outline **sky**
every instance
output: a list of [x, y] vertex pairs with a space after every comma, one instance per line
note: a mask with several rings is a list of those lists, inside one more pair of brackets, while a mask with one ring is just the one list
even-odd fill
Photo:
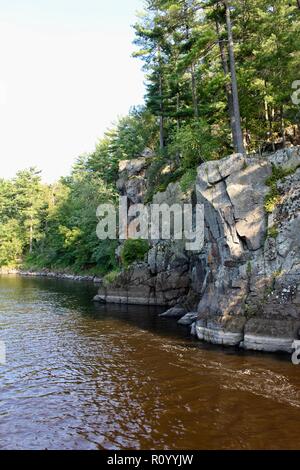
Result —
[[41, 169], [44, 181], [51, 182], [69, 173], [76, 156], [92, 151], [104, 132], [118, 117], [126, 114], [132, 105], [142, 104], [144, 93], [144, 78], [139, 61], [131, 57], [134, 48], [132, 44], [134, 33], [131, 26], [136, 20], [136, 12], [142, 10], [143, 0], [0, 0], [0, 178], [11, 178], [18, 170], [34, 166]]

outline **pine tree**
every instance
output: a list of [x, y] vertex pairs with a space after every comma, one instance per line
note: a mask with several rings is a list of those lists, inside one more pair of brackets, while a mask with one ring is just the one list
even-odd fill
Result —
[[235, 139], [234, 145], [237, 152], [241, 153], [245, 153], [243, 141], [243, 135], [241, 123], [241, 118], [240, 109], [238, 88], [236, 71], [236, 67], [233, 36], [230, 10], [230, 6], [228, 0], [224, 0], [223, 3], [225, 10], [226, 22], [228, 38], [228, 46], [230, 67], [231, 83], [232, 94], [233, 112], [234, 120], [235, 132], [233, 136]]
[[18, 172], [14, 181], [14, 200], [19, 220], [24, 229], [25, 243], [28, 243], [29, 249], [29, 253], [32, 253], [33, 249], [33, 242], [37, 235], [35, 231], [38, 227], [39, 223], [39, 213], [43, 204], [43, 187], [41, 183], [41, 179], [40, 172], [34, 168]]

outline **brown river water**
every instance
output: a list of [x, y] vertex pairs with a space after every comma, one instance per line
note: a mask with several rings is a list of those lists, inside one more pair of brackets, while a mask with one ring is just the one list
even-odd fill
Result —
[[96, 290], [93, 285], [68, 281], [11, 277], [0, 277], [0, 339], [5, 341], [7, 350], [6, 365], [0, 365], [0, 449], [215, 449], [300, 449], [300, 367], [292, 364], [289, 356], [278, 356], [259, 353], [242, 353], [235, 350], [205, 345], [190, 337], [187, 328], [177, 326], [174, 320], [158, 318], [159, 310], [142, 307], [127, 307], [94, 305], [91, 300]]

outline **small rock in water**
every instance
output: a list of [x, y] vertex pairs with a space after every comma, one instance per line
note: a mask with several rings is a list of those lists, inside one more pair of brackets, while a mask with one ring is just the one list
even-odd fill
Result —
[[105, 297], [100, 295], [96, 295], [93, 300], [96, 302], [103, 303], [103, 304], [107, 302], [106, 301]]
[[186, 310], [183, 308], [177, 307], [173, 307], [161, 314], [160, 313], [160, 317], [164, 317], [180, 319], [181, 318], [186, 314]]
[[185, 314], [183, 317], [178, 320], [178, 324], [183, 325], [188, 325], [186, 326], [192, 325], [192, 323], [196, 321], [198, 316], [197, 312], [192, 312]]

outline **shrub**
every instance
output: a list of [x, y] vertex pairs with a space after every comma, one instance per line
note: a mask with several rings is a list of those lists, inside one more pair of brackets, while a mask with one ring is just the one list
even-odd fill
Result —
[[118, 244], [116, 240], [99, 240], [97, 245], [93, 252], [92, 257], [92, 262], [95, 262], [98, 268], [100, 273], [105, 274], [109, 273], [117, 269], [117, 263], [115, 254]]
[[199, 120], [181, 127], [177, 132], [172, 142], [169, 147], [169, 153], [174, 155], [178, 153], [181, 157], [181, 166], [185, 169], [194, 168], [205, 161], [217, 159], [219, 158], [218, 149], [221, 147], [217, 136], [212, 133], [210, 127], [207, 122], [203, 120]]
[[268, 238], [272, 238], [276, 239], [277, 238], [279, 233], [277, 227], [275, 226], [273, 226], [268, 229], [268, 233], [267, 234]]
[[180, 179], [184, 172], [182, 168], [178, 167], [176, 162], [172, 159], [167, 156], [165, 152], [160, 152], [157, 157], [153, 159], [147, 171], [148, 188], [144, 198], [144, 203], [151, 203], [154, 194], [158, 192], [164, 192], [169, 184], [177, 182]]
[[277, 167], [273, 165], [272, 170], [272, 174], [266, 181], [266, 185], [270, 187], [270, 191], [266, 197], [264, 206], [267, 213], [272, 213], [280, 202], [281, 198], [280, 199], [280, 194], [277, 187], [277, 182], [293, 174], [297, 170], [293, 169], [289, 170], [285, 170], [280, 167]]
[[185, 193], [192, 189], [195, 185], [195, 183], [197, 175], [197, 170], [195, 169], [191, 169], [186, 172], [185, 172], [180, 181], [180, 186], [182, 191]]
[[264, 206], [267, 213], [271, 213], [275, 210], [276, 206], [280, 203], [280, 198], [279, 194], [277, 194], [275, 190], [272, 190], [267, 196], [265, 200], [265, 204]]
[[126, 267], [130, 266], [133, 263], [137, 261], [143, 261], [146, 254], [149, 250], [149, 242], [145, 240], [139, 239], [127, 239], [124, 244], [121, 253], [121, 258], [122, 264]]
[[116, 269], [117, 270], [112, 271], [106, 275], [103, 279], [103, 282], [104, 286], [108, 286], [114, 283], [115, 279], [116, 280], [120, 273], [120, 270]]

